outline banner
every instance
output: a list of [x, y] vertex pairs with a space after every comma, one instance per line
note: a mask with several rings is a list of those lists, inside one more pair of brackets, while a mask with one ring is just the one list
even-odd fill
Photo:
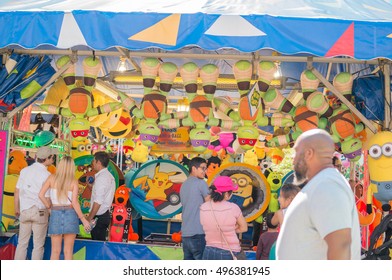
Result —
[[158, 139], [157, 143], [152, 147], [151, 151], [158, 153], [167, 153], [171, 154], [176, 153], [193, 153], [194, 151], [190, 143], [189, 139], [189, 135], [190, 127], [180, 127], [178, 128], [167, 129], [163, 128], [161, 130], [161, 134]]

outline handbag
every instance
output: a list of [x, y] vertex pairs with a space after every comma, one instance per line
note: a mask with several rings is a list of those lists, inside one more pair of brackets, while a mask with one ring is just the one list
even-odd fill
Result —
[[228, 247], [234, 261], [235, 260], [247, 260], [247, 258], [245, 253], [241, 248], [241, 250], [236, 256], [231, 249], [223, 232], [220, 227], [217, 219], [215, 215], [214, 211], [212, 207], [212, 202], [210, 199], [210, 203], [211, 211], [213, 214], [214, 218], [216, 222], [217, 227], [227, 246]]

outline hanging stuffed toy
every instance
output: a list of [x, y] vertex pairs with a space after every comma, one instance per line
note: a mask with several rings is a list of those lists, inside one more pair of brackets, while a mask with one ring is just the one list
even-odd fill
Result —
[[[84, 73], [83, 86], [79, 88], [76, 84], [75, 69], [74, 63], [64, 72], [62, 76], [66, 85], [69, 90], [68, 103], [68, 108], [60, 107], [54, 105], [46, 104], [40, 105], [41, 109], [52, 114], [59, 114], [65, 117], [71, 118], [69, 125], [72, 138], [77, 141], [84, 141], [88, 136], [90, 125], [90, 123], [87, 118], [116, 110], [121, 108], [122, 104], [118, 102], [113, 102], [94, 108], [93, 105], [92, 94], [91, 92], [96, 80], [98, 74], [102, 67], [101, 61], [96, 56], [84, 58], [83, 63]], [[56, 63], [58, 69], [70, 62], [71, 58], [68, 56], [64, 56], [58, 59]]]
[[132, 153], [131, 158], [134, 162], [141, 163], [143, 163], [147, 161], [148, 159], [149, 151], [149, 147], [144, 145], [142, 141], [141, 140], [137, 140], [135, 144], [135, 147]]
[[253, 148], [257, 142], [259, 137], [259, 132], [256, 126], [276, 125], [281, 126], [290, 126], [294, 123], [290, 120], [284, 120], [276, 118], [271, 118], [264, 116], [264, 114], [260, 98], [261, 92], [265, 91], [268, 89], [276, 69], [275, 63], [270, 62], [260, 62], [258, 66], [258, 71], [259, 77], [257, 85], [260, 91], [255, 90], [255, 85], [251, 90], [250, 83], [252, 76], [252, 64], [248, 61], [242, 60], [235, 63], [233, 70], [237, 83], [238, 88], [240, 95], [240, 101], [238, 107], [238, 112], [233, 111], [230, 107], [226, 106], [220, 99], [215, 99], [214, 102], [217, 109], [221, 111], [234, 120], [240, 120], [242, 124], [238, 129], [237, 134], [238, 143], [243, 150], [249, 150]]
[[382, 207], [384, 211], [390, 211], [390, 206], [389, 204], [392, 199], [392, 168], [391, 170], [392, 162], [392, 132], [386, 131], [376, 133], [369, 141], [368, 144], [369, 148], [368, 165], [370, 180], [370, 184], [368, 188], [367, 199], [367, 211], [370, 215], [372, 211], [372, 198], [373, 196], [382, 203]]
[[306, 107], [311, 111], [318, 113], [320, 117], [327, 118], [331, 116], [333, 112], [333, 110], [329, 105], [325, 97], [321, 92], [317, 91], [320, 82], [314, 74], [310, 70], [306, 70], [301, 73], [300, 81], [302, 89], [303, 97], [306, 103]]
[[232, 145], [236, 139], [236, 133], [232, 132], [220, 132], [218, 135], [218, 140], [216, 140], [213, 142], [211, 142], [209, 147], [208, 148], [217, 152], [221, 151], [223, 149], [227, 151], [227, 153], [232, 154], [235, 152]]
[[[360, 159], [362, 151], [362, 141], [355, 135], [364, 129], [364, 125], [361, 123], [357, 123], [354, 115], [346, 105], [342, 103], [341, 106], [334, 109], [333, 113], [328, 119], [330, 128], [330, 132], [335, 143], [340, 143], [341, 145], [342, 153], [351, 161], [355, 162]], [[333, 83], [334, 87], [349, 101], [351, 102], [352, 75], [346, 72], [342, 72], [335, 76]]]
[[275, 147], [284, 146], [291, 143], [295, 142], [299, 135], [308, 130], [315, 128], [325, 128], [327, 124], [327, 119], [319, 117], [317, 113], [310, 111], [304, 104], [304, 102], [299, 104], [298, 106], [294, 106], [291, 102], [282, 95], [278, 89], [269, 89], [268, 91], [260, 93], [262, 97], [266, 106], [287, 114], [291, 115], [295, 122], [295, 126], [292, 133], [287, 134], [278, 136], [273, 138], [267, 142], [267, 146], [271, 147]]
[[205, 95], [201, 95], [197, 94], [197, 78], [199, 74], [199, 67], [194, 63], [186, 63], [181, 68], [180, 72], [183, 79], [188, 98], [190, 102], [189, 113], [187, 117], [183, 119], [173, 119], [162, 121], [158, 125], [168, 128], [176, 128], [180, 126], [188, 126], [192, 128], [189, 135], [193, 150], [200, 153], [205, 151], [209, 146], [211, 138], [211, 133], [207, 127], [216, 126], [229, 130], [236, 129], [239, 125], [239, 123], [229, 120], [222, 120], [214, 117], [212, 106], [212, 102], [216, 88], [219, 75], [219, 70], [217, 66], [212, 64], [205, 65], [201, 68], [200, 73], [203, 88]]
[[[140, 108], [138, 108], [135, 101], [122, 92], [118, 92], [125, 108], [129, 109], [131, 117], [135, 116], [141, 120], [138, 127], [138, 130], [140, 134], [140, 140], [145, 146], [150, 147], [156, 144], [161, 133], [161, 130], [157, 124], [161, 120], [165, 120], [178, 115], [176, 114], [167, 114], [167, 97], [172, 87], [173, 82], [178, 72], [177, 66], [175, 64], [167, 62], [160, 64], [159, 60], [155, 58], [145, 58], [141, 64], [141, 69], [143, 77], [144, 95]], [[159, 90], [153, 90], [158, 73], [160, 78]], [[178, 113], [179, 117], [184, 117], [185, 113]]]

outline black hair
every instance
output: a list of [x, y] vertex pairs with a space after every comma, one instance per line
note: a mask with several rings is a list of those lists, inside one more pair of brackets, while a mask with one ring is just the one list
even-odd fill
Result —
[[204, 163], [207, 163], [205, 159], [200, 157], [195, 157], [191, 159], [189, 163], [189, 170], [192, 174], [192, 167], [199, 168], [200, 165]]
[[224, 196], [226, 192], [230, 193], [229, 194], [229, 196], [232, 192], [233, 191], [229, 191], [223, 192], [221, 195], [220, 193], [215, 190], [217, 190], [216, 186], [212, 185], [210, 187], [211, 191], [211, 195], [210, 193], [211, 199], [215, 202], [219, 202], [224, 200]]
[[109, 156], [106, 152], [102, 151], [100, 151], [94, 154], [94, 159], [98, 161], [102, 164], [102, 166], [106, 168], [108, 166], [109, 162]]
[[207, 168], [213, 163], [217, 164], [219, 167], [221, 164], [221, 160], [220, 158], [215, 156], [211, 156], [207, 161]]
[[333, 156], [332, 161], [332, 163], [335, 167], [339, 162], [339, 158], [337, 156]]
[[278, 225], [273, 225], [272, 222], [271, 223], [273, 217], [275, 213], [274, 212], [270, 212], [266, 214], [266, 224], [268, 228], [272, 229], [276, 229]]
[[286, 183], [288, 184], [285, 184], [281, 187], [280, 194], [282, 197], [288, 199], [286, 198], [294, 197], [301, 189], [298, 185], [290, 183]]

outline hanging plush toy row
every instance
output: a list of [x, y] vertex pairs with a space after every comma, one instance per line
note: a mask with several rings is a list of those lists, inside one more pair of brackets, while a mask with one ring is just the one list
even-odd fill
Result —
[[[260, 129], [266, 126], [283, 127], [288, 133], [274, 137], [266, 142], [266, 147], [283, 147], [293, 143], [301, 133], [313, 128], [322, 128], [328, 130], [347, 158], [352, 161], [357, 161], [361, 155], [362, 143], [357, 135], [364, 127], [343, 103], [330, 106], [322, 92], [318, 91], [320, 82], [308, 69], [301, 74], [301, 84], [303, 99], [295, 106], [275, 88], [270, 86], [278, 67], [274, 62], [262, 61], [257, 64], [257, 82], [252, 85], [253, 64], [249, 61], [242, 60], [233, 64], [233, 72], [237, 83], [239, 95], [239, 103], [237, 108], [226, 98], [214, 97], [217, 87], [217, 81], [220, 74], [217, 65], [207, 64], [200, 67], [191, 61], [178, 68], [174, 63], [162, 62], [156, 58], [146, 58], [141, 63], [144, 92], [142, 102], [138, 104], [126, 94], [119, 91], [118, 102], [100, 101], [99, 95], [93, 98], [93, 88], [98, 74], [102, 67], [100, 59], [92, 56], [83, 60], [84, 75], [82, 87], [76, 84], [75, 67], [73, 63], [62, 76], [69, 93], [65, 101], [58, 105], [48, 104], [41, 105], [42, 110], [70, 118], [69, 128], [74, 141], [81, 142], [86, 140], [91, 124], [101, 129], [103, 135], [109, 138], [115, 138], [129, 133], [136, 128], [140, 134], [134, 143], [140, 143], [148, 149], [156, 144], [163, 128], [169, 129], [183, 127], [190, 127], [190, 144], [195, 152], [202, 153], [212, 145], [211, 127], [220, 127], [222, 131], [217, 148], [226, 147], [230, 150], [235, 140], [243, 151], [254, 149], [260, 138]], [[168, 113], [167, 102], [174, 80], [179, 73], [182, 78], [185, 91], [190, 102], [189, 112]], [[349, 73], [343, 72], [335, 76], [332, 84], [350, 102], [353, 78]], [[71, 60], [69, 56], [63, 56], [55, 63], [59, 69]], [[282, 114], [266, 114], [266, 109], [271, 109]], [[198, 82], [200, 78], [203, 92], [198, 93]], [[137, 126], [133, 126], [132, 117], [140, 120]], [[215, 112], [220, 112], [226, 118], [219, 118]], [[157, 77], [160, 81], [157, 86]]]

